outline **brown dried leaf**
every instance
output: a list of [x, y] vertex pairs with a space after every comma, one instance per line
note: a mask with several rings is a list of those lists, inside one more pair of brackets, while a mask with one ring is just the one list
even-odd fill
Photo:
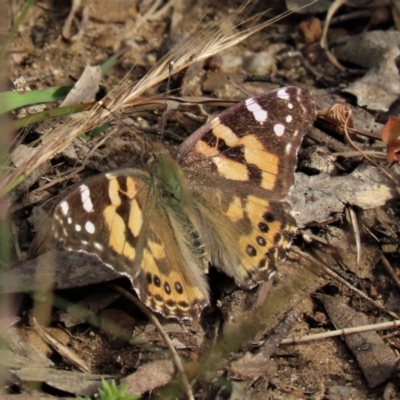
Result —
[[[391, 377], [396, 368], [398, 359], [392, 350], [386, 344], [376, 332], [366, 332], [362, 333], [356, 333], [344, 336], [344, 340], [356, 358], [369, 385], [372, 388], [384, 382]], [[355, 311], [350, 307], [335, 298], [329, 296], [321, 295], [320, 297], [330, 318], [336, 329], [367, 325], [369, 322], [365, 315]]]
[[231, 363], [229, 369], [232, 373], [235, 380], [236, 379], [247, 380], [245, 379], [257, 380], [261, 376], [265, 376], [269, 377], [277, 373], [277, 363], [273, 360], [266, 359], [264, 355], [261, 353], [254, 355], [250, 353], [246, 353], [245, 356], [238, 360]]
[[164, 360], [159, 360], [144, 365], [138, 368], [136, 372], [122, 379], [120, 383], [128, 385], [127, 394], [142, 394], [163, 386], [169, 383], [171, 379], [175, 376], [175, 368], [172, 362]]

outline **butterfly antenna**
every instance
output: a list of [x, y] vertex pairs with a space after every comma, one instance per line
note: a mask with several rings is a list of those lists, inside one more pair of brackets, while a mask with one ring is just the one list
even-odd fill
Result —
[[163, 113], [161, 122], [160, 133], [161, 140], [162, 140], [164, 135], [166, 123], [167, 114], [168, 106], [168, 102], [167, 104], [168, 97], [170, 90], [170, 83], [174, 65], [174, 61], [170, 61], [168, 65], [168, 72], [167, 87], [165, 93], [165, 99]]

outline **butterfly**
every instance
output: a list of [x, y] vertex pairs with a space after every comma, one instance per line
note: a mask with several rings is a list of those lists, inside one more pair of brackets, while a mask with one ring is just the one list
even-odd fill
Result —
[[143, 154], [143, 166], [139, 168], [128, 168], [94, 176], [79, 184], [55, 207], [52, 223], [53, 234], [69, 249], [96, 255], [106, 265], [127, 276], [141, 301], [154, 311], [166, 316], [181, 319], [198, 318], [204, 307], [209, 304], [209, 288], [206, 276], [210, 263], [234, 279], [240, 288], [250, 288], [271, 278], [276, 270], [276, 261], [283, 258], [297, 227], [287, 197], [293, 184], [298, 150], [305, 134], [315, 120], [315, 107], [311, 92], [297, 87], [284, 87], [248, 99], [228, 109], [188, 137], [180, 146], [174, 156], [161, 142], [151, 143]]

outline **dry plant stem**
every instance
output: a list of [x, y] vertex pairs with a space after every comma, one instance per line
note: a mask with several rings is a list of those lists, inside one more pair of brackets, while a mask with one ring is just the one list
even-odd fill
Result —
[[[129, 104], [150, 88], [160, 83], [168, 77], [170, 61], [174, 61], [174, 69], [176, 73], [195, 63], [202, 61], [219, 52], [238, 44], [251, 35], [291, 13], [290, 11], [270, 20], [251, 27], [243, 31], [229, 36], [223, 32], [244, 8], [241, 8], [227, 19], [204, 30], [194, 38], [188, 38], [175, 47], [172, 53], [166, 55], [155, 67], [133, 86], [126, 86], [125, 81], [109, 94], [107, 105], [108, 110], [105, 110], [100, 106], [69, 119], [69, 123], [56, 127], [52, 132], [54, 139], [40, 146], [30, 159], [3, 179], [0, 183], [0, 196], [4, 195], [29, 175], [42, 164], [64, 149], [78, 136], [83, 132], [88, 131], [99, 125], [112, 119], [112, 112], [129, 106]], [[253, 18], [244, 22], [255, 23], [260, 16], [258, 15]]]
[[397, 286], [400, 291], [400, 280], [397, 276], [395, 272], [391, 266], [389, 262], [383, 254], [382, 254], [380, 259], [385, 269], [391, 277]]
[[348, 124], [344, 124], [344, 131], [349, 144], [355, 149], [360, 152], [361, 155], [373, 165], [379, 169], [385, 176], [395, 184], [400, 187], [400, 182], [393, 178], [391, 174], [384, 168], [369, 157], [366, 154], [350, 137], [348, 132], [347, 125]]
[[320, 130], [316, 128], [311, 128], [306, 137], [310, 138], [314, 140], [319, 143], [323, 143], [323, 144], [336, 152], [342, 152], [349, 151], [351, 148], [348, 146], [331, 137], [326, 134], [321, 132]]
[[143, 23], [149, 20], [156, 20], [169, 10], [170, 7], [173, 6], [175, 1], [173, 0], [168, 1], [168, 3], [158, 11], [156, 12], [157, 8], [161, 5], [161, 0], [155, 0], [151, 7], [150, 8], [143, 16], [139, 15], [136, 19], [135, 24], [134, 31], [133, 33], [137, 34]]
[[76, 14], [78, 11], [81, 4], [81, 0], [73, 0], [69, 14], [65, 20], [62, 30], [62, 35], [65, 39], [69, 40], [71, 37], [70, 31], [72, 23], [74, 19]]
[[303, 252], [297, 247], [293, 246], [290, 250], [294, 253], [307, 260], [329, 275], [335, 279], [339, 282], [347, 287], [362, 298], [379, 309], [383, 311], [392, 317], [396, 319], [400, 319], [400, 317], [395, 313], [386, 309], [383, 305], [375, 301], [367, 296], [361, 291], [356, 288], [341, 277], [324, 264], [308, 254]]
[[333, 337], [344, 335], [348, 335], [356, 333], [360, 333], [364, 332], [373, 331], [383, 330], [395, 328], [400, 326], [400, 320], [396, 320], [394, 321], [386, 322], [378, 324], [374, 324], [356, 327], [349, 328], [345, 328], [333, 331], [316, 334], [300, 337], [294, 336], [283, 339], [280, 344], [286, 345], [289, 344], [295, 344], [308, 342]]
[[184, 370], [182, 362], [172, 342], [155, 315], [138, 299], [134, 295], [128, 291], [116, 285], [108, 285], [112, 288], [123, 295], [131, 301], [145, 314], [158, 330], [163, 338], [170, 351], [175, 365], [181, 378], [182, 383], [187, 396], [189, 400], [194, 400], [194, 396], [187, 376]]
[[305, 58], [301, 52], [298, 52], [297, 54], [300, 58], [302, 65], [306, 70], [306, 71], [310, 73], [314, 76], [317, 81], [321, 81], [325, 78], [326, 80], [326, 76], [325, 76], [321, 73], [317, 71], [317, 69], [312, 66], [310, 62]]
[[60, 354], [63, 359], [77, 368], [82, 372], [91, 373], [91, 371], [89, 367], [84, 360], [62, 343], [58, 339], [48, 332], [41, 326], [37, 322], [35, 318], [32, 318], [33, 324], [36, 331], [43, 340], [56, 350], [58, 354]]
[[359, 227], [356, 213], [355, 212], [353, 207], [349, 206], [348, 208], [350, 219], [352, 226], [355, 238], [357, 254], [357, 266], [359, 266], [361, 254], [361, 244]]
[[[79, 173], [84, 170], [87, 162], [97, 148], [103, 144], [113, 133], [119, 129], [115, 128], [107, 134], [89, 151], [84, 160], [81, 166], [73, 170], [74, 171], [65, 176], [51, 181], [47, 183], [32, 191], [31, 194], [39, 193], [52, 187], [55, 185], [68, 180], [74, 177]], [[41, 200], [41, 197], [35, 197], [35, 201], [31, 202], [20, 203], [15, 205], [11, 208], [11, 212], [15, 212], [21, 209], [32, 205]]]
[[269, 294], [271, 289], [273, 280], [271, 279], [260, 285], [257, 292], [257, 296], [256, 301], [254, 305], [254, 308], [258, 308], [262, 306], [267, 300]]
[[230, 84], [231, 84], [237, 89], [247, 96], [248, 97], [250, 97], [251, 96], [249, 92], [242, 84], [235, 81], [232, 77], [228, 76], [227, 78]]
[[116, 132], [118, 131], [118, 128], [116, 127], [109, 132], [102, 138], [96, 144], [87, 154], [83, 162], [82, 161], [82, 165], [80, 168], [84, 169], [86, 165], [86, 164], [95, 151], [102, 145], [103, 145], [106, 140]]
[[91, 6], [86, 5], [83, 7], [81, 19], [79, 26], [78, 32], [69, 39], [73, 42], [78, 42], [84, 35], [87, 30], [87, 28], [89, 21], [89, 7]]
[[[15, 224], [12, 221], [11, 226], [11, 232], [13, 236], [14, 249], [17, 257], [17, 260], [21, 261], [23, 259], [23, 255], [21, 250], [18, 238], [18, 230]], [[11, 209], [10, 207], [10, 210], [12, 213]]]
[[18, 317], [9, 317], [5, 318], [1, 318], [0, 321], [0, 333], [2, 333], [6, 330], [12, 327], [18, 323], [21, 319]]
[[154, 8], [151, 12], [146, 13], [144, 17], [148, 20], [159, 20], [170, 8], [174, 6], [176, 1], [174, 0], [169, 0], [164, 6], [157, 11], [156, 10], [161, 2], [156, 1], [155, 3], [158, 3], [156, 7], [151, 7]]
[[363, 18], [370, 18], [373, 14], [374, 10], [372, 9], [368, 9], [366, 10], [362, 10], [350, 12], [349, 13], [344, 15], [340, 15], [331, 19], [330, 24], [332, 25], [336, 24], [341, 24], [341, 23], [350, 21]]
[[[358, 151], [349, 151], [345, 152], [340, 152], [332, 154], [336, 157], [338, 157], [340, 156], [348, 158], [353, 157], [362, 157]], [[381, 158], [382, 159], [386, 159], [386, 154], [382, 153], [384, 152], [374, 151], [364, 151], [363, 153], [366, 155], [373, 157]]]
[[310, 243], [313, 241], [324, 244], [324, 245], [328, 245], [328, 240], [325, 239], [313, 234], [309, 232], [302, 232], [301, 234], [304, 241], [308, 242], [306, 243]]
[[320, 43], [321, 48], [324, 49], [328, 58], [334, 66], [335, 66], [342, 72], [346, 70], [337, 60], [335, 56], [330, 51], [328, 48], [327, 37], [327, 33], [329, 26], [330, 21], [337, 10], [343, 5], [347, 3], [347, 0], [335, 0], [330, 7], [327, 14], [325, 21], [321, 38]]
[[365, 226], [363, 226], [363, 230], [364, 228], [374, 240], [378, 243], [380, 243], [380, 241], [378, 237], [371, 231], [371, 229]]
[[284, 316], [282, 320], [276, 328], [270, 333], [261, 347], [260, 351], [264, 356], [266, 360], [269, 360], [278, 347], [283, 341], [282, 337], [288, 335], [288, 333], [299, 319], [301, 315], [300, 310], [292, 309]]

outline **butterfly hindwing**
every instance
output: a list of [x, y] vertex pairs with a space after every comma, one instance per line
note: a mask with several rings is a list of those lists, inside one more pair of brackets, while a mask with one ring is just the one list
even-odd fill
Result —
[[[137, 169], [124, 169], [114, 173], [102, 174], [90, 179], [79, 185], [56, 207], [53, 219], [53, 230], [57, 238], [62, 241], [67, 248], [95, 254], [107, 265], [115, 269], [129, 278], [140, 299], [152, 309], [165, 315], [180, 318], [197, 317], [208, 301], [208, 287], [203, 275], [201, 260], [192, 256], [190, 242], [186, 240], [179, 242], [179, 238], [186, 234], [185, 228], [172, 210], [167, 207], [154, 185], [154, 181], [148, 172]], [[187, 262], [192, 266], [187, 269]]]

